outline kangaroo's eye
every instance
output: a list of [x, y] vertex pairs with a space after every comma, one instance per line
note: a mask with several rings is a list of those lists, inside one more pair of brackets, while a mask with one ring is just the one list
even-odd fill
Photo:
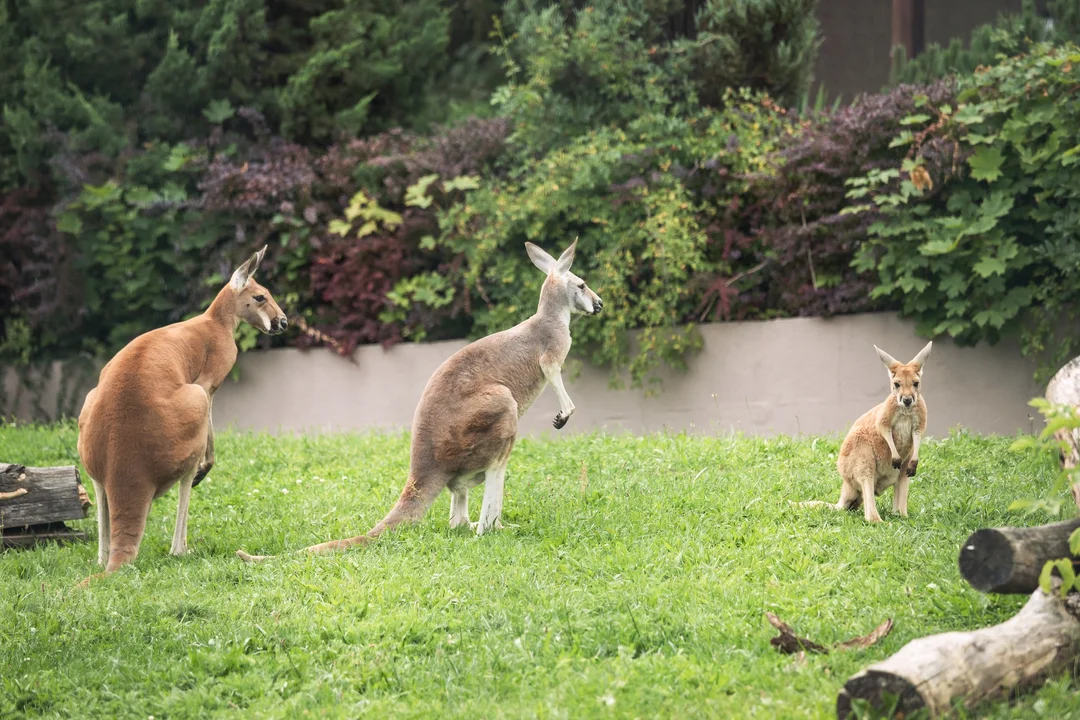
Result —
[[914, 382], [913, 384], [916, 389], [919, 387], [919, 382]]
[[261, 303], [265, 302], [266, 299], [264, 295], [258, 295], [253, 298], [256, 302]]
[[894, 389], [898, 389], [900, 388], [900, 384], [898, 382], [894, 382], [893, 387], [894, 385]]
[[579, 289], [584, 290], [586, 289], [586, 284], [583, 282], [578, 285]]

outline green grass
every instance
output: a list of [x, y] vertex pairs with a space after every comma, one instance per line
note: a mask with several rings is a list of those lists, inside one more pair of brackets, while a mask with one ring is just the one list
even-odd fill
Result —
[[[836, 499], [838, 437], [757, 439], [585, 435], [558, 440], [522, 440], [511, 459], [504, 520], [519, 526], [480, 538], [447, 528], [448, 496], [444, 493], [423, 523], [383, 537], [373, 546], [325, 557], [293, 556], [246, 566], [233, 551], [276, 553], [367, 530], [391, 506], [407, 473], [408, 439], [403, 435], [268, 436], [228, 433], [219, 435], [217, 468], [192, 494], [188, 557], [169, 557], [176, 491], [155, 504], [137, 563], [81, 592], [73, 586], [95, 569], [96, 542], [0, 554], [0, 717], [336, 717], [607, 718], [702, 717], [832, 718], [837, 691], [847, 677], [921, 635], [997, 624], [1016, 612], [1025, 598], [985, 596], [968, 588], [956, 571], [959, 545], [976, 528], [1023, 521], [1004, 509], [1017, 497], [1046, 495], [1054, 469], [1009, 451], [1010, 439], [958, 435], [925, 443], [906, 521], [891, 514], [891, 494], [879, 498], [884, 524], [868, 526], [860, 514], [791, 507], [789, 500]], [[827, 644], [860, 635], [892, 616], [896, 628], [880, 645], [861, 651], [810, 657], [802, 664], [771, 649], [765, 611], [774, 611], [803, 635]], [[0, 428], [0, 459], [34, 465], [77, 463], [75, 430], [63, 428]], [[979, 717], [1080, 717], [1077, 684], [1060, 678], [1016, 703], [980, 707]], [[472, 516], [479, 514], [480, 488], [472, 496]], [[89, 518], [75, 524], [96, 534]]]

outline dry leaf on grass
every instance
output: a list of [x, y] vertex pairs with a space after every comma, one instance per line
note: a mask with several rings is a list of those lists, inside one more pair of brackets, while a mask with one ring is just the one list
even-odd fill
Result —
[[782, 653], [793, 654], [803, 651], [822, 653], [828, 653], [827, 648], [810, 640], [798, 637], [790, 627], [771, 612], [767, 612], [766, 617], [775, 628], [780, 631], [780, 635], [770, 639], [770, 643]]
[[[779, 631], [780, 635], [770, 639], [770, 643], [782, 653], [793, 654], [806, 651], [825, 654], [829, 652], [828, 648], [811, 640], [797, 636], [790, 627], [771, 612], [767, 612], [766, 616], [771, 625]], [[864, 649], [876, 643], [889, 634], [894, 626], [891, 617], [867, 635], [851, 639], [834, 645], [834, 649]]]

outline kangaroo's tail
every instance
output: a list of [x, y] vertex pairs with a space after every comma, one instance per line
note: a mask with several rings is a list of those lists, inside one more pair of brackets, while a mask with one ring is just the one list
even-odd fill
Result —
[[811, 501], [797, 502], [796, 505], [804, 507], [824, 507], [835, 508], [835, 505], [826, 501], [816, 500]]
[[[446, 484], [437, 482], [417, 483], [411, 475], [398, 500], [384, 518], [365, 534], [343, 539], [328, 541], [304, 548], [298, 552], [318, 554], [344, 549], [357, 545], [365, 545], [371, 542], [384, 532], [406, 522], [415, 522], [422, 518]], [[236, 554], [243, 560], [250, 563], [260, 562], [275, 556], [263, 555], [251, 555], [239, 549]]]

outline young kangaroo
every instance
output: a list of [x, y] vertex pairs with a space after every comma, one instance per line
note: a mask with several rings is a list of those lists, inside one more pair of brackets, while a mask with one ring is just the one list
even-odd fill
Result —
[[136, 559], [151, 503], [179, 482], [179, 504], [171, 551], [175, 556], [187, 552], [187, 515], [191, 489], [209, 473], [215, 460], [211, 410], [213, 395], [232, 368], [238, 353], [233, 334], [241, 319], [268, 334], [284, 332], [288, 321], [268, 291], [252, 278], [264, 254], [265, 247], [240, 266], [203, 315], [142, 334], [118, 352], [101, 370], [97, 387], [88, 393], [79, 417], [78, 452], [96, 490], [99, 539], [98, 560], [107, 570], [82, 582], [81, 586]]
[[[570, 272], [577, 240], [556, 260], [539, 247], [525, 243], [531, 261], [547, 275], [541, 291], [538, 310], [533, 316], [512, 328], [481, 339], [459, 350], [439, 367], [427, 383], [413, 418], [409, 477], [395, 506], [367, 534], [307, 547], [308, 552], [319, 553], [367, 543], [400, 523], [418, 521], [445, 487], [451, 493], [450, 526], [472, 525], [479, 535], [501, 526], [504, 480], [509, 456], [516, 440], [518, 420], [550, 381], [558, 397], [560, 409], [552, 424], [560, 430], [576, 410], [562, 383], [561, 369], [571, 345], [570, 326], [571, 314], [599, 314], [604, 303], [580, 278]], [[478, 523], [469, 522], [468, 490], [484, 482], [484, 495]], [[269, 556], [252, 556], [240, 550], [236, 553], [247, 562], [262, 560]]]
[[[843, 480], [839, 501], [830, 507], [840, 510], [855, 508], [861, 496], [866, 522], [881, 522], [874, 497], [893, 486], [893, 510], [906, 518], [909, 478], [915, 476], [918, 464], [920, 443], [926, 427], [927, 409], [920, 387], [923, 367], [932, 347], [931, 341], [909, 363], [903, 364], [875, 346], [878, 355], [888, 369], [892, 391], [887, 399], [860, 417], [851, 428], [842, 444], [836, 465]], [[811, 501], [804, 505], [829, 505], [821, 501]]]

